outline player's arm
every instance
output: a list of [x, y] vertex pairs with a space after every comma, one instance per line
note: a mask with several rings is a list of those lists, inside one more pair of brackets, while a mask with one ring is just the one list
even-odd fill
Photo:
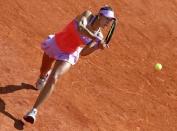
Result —
[[86, 56], [92, 53], [98, 49], [98, 45], [97, 47], [96, 42], [92, 41], [87, 45], [85, 46], [84, 47], [80, 53], [81, 56]]
[[101, 39], [97, 36], [91, 31], [87, 28], [88, 23], [91, 18], [92, 16], [93, 18], [93, 15], [91, 11], [87, 10], [88, 11], [83, 12], [81, 15], [76, 17], [76, 19], [78, 22], [78, 26], [79, 28], [78, 29], [80, 33], [85, 35], [89, 37], [94, 40], [97, 38], [97, 39]]
[[100, 36], [98, 37], [102, 39], [100, 40], [98, 39], [96, 40], [98, 44], [97, 47], [98, 45], [98, 49], [102, 49], [109, 48], [109, 47], [108, 43], [107, 45], [103, 35], [104, 34], [100, 31], [102, 30], [100, 30], [97, 35]]
[[99, 49], [109, 48], [108, 47], [107, 43], [106, 45], [105, 43], [103, 37], [104, 39], [102, 32], [101, 31], [96, 35], [102, 39], [103, 40], [96, 39], [96, 41], [92, 41], [87, 45], [84, 47], [80, 53], [81, 56], [86, 56], [90, 54]]

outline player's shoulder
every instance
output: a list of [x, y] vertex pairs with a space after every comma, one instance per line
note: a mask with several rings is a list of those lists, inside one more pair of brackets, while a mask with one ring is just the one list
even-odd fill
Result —
[[82, 15], [87, 17], [93, 14], [90, 10], [85, 10], [82, 14]]
[[90, 10], [86, 10], [84, 11], [80, 14], [77, 16], [76, 17], [77, 20], [81, 19], [83, 17], [89, 18], [89, 17], [93, 15], [93, 14]]

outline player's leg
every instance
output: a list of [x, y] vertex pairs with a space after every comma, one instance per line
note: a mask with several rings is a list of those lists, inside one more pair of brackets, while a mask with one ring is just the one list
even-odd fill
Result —
[[50, 57], [44, 52], [42, 60], [42, 62], [40, 70], [40, 77], [44, 77], [51, 68], [53, 63], [53, 62], [56, 60]]
[[52, 90], [53, 90], [56, 83], [60, 76], [61, 76], [70, 69], [71, 65], [70, 63], [62, 61], [59, 61], [57, 60], [51, 73], [48, 79], [46, 84], [42, 90], [41, 91], [36, 102], [33, 107], [35, 108], [39, 108], [37, 107], [44, 101], [47, 96], [51, 94]]
[[57, 60], [51, 73], [44, 87], [41, 91], [31, 111], [24, 116], [24, 119], [29, 122], [32, 123], [34, 123], [35, 119], [36, 119], [37, 111], [38, 108], [46, 99], [52, 92], [54, 88], [56, 83], [60, 76], [61, 76], [70, 69], [71, 65], [70, 63], [62, 61], [59, 61]]
[[40, 70], [40, 74], [38, 80], [36, 82], [36, 88], [39, 90], [41, 90], [44, 86], [48, 77], [51, 72], [51, 68], [53, 63], [54, 63], [55, 59], [54, 59], [50, 57], [45, 53], [43, 55], [42, 62]]

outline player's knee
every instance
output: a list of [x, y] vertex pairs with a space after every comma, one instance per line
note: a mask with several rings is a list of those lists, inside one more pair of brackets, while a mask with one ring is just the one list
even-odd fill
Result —
[[61, 75], [60, 73], [56, 72], [54, 75], [55, 82], [58, 80]]
[[56, 83], [59, 78], [60, 74], [59, 75], [56, 71], [55, 73], [51, 74], [49, 78], [49, 81], [54, 84]]

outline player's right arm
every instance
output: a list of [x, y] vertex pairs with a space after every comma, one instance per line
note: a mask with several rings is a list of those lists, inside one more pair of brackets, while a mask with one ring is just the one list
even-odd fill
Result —
[[97, 38], [98, 39], [99, 39], [97, 35], [95, 35], [92, 31], [91, 32], [87, 26], [89, 22], [89, 21], [93, 15], [91, 11], [87, 10], [80, 15], [76, 17], [76, 19], [78, 22], [78, 28], [79, 26], [78, 30], [80, 33], [85, 35], [89, 37], [94, 40]]

